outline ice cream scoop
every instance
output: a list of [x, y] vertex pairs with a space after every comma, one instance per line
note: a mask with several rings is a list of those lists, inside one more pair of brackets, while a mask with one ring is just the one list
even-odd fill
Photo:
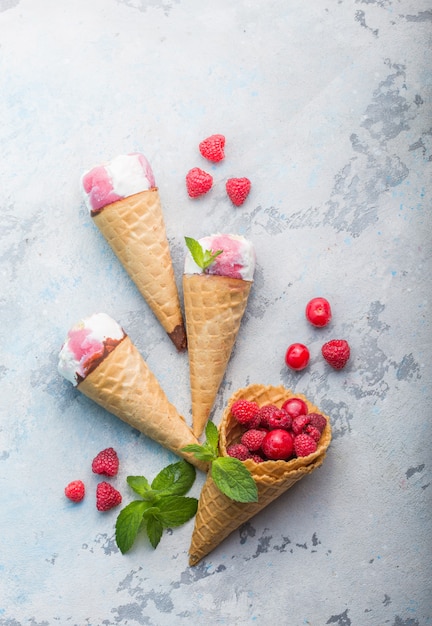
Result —
[[189, 274], [203, 273], [228, 277], [252, 281], [254, 273], [256, 260], [255, 251], [251, 242], [242, 236], [230, 234], [215, 234], [198, 239], [198, 242], [204, 250], [208, 250], [214, 253], [221, 250], [221, 252], [205, 270], [196, 263], [190, 250], [188, 252], [185, 258], [184, 273]]
[[242, 236], [227, 234], [216, 234], [197, 240], [186, 238], [188, 249], [184, 265], [183, 288], [188, 345], [193, 426], [194, 434], [199, 438], [204, 430], [229, 361], [246, 307], [253, 280], [255, 265], [255, 254], [253, 244]]
[[70, 329], [60, 351], [58, 366], [59, 372], [82, 393], [110, 412], [158, 443], [202, 469], [207, 470], [207, 464], [199, 461], [191, 454], [181, 451], [185, 446], [199, 443], [182, 416], [178, 412], [174, 405], [170, 403], [160, 384], [127, 334], [117, 322], [104, 313], [97, 313], [81, 320]]
[[105, 238], [177, 349], [181, 351], [186, 349], [187, 343], [184, 323], [160, 199], [151, 167], [144, 155], [137, 153], [117, 156], [107, 163], [93, 168], [82, 176], [81, 185], [87, 207], [94, 222]]

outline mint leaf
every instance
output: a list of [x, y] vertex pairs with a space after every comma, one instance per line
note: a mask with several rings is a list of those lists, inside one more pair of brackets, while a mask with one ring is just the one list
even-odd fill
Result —
[[204, 270], [212, 264], [217, 256], [219, 256], [224, 250], [219, 250], [214, 253], [208, 250], [203, 250], [202, 246], [198, 241], [194, 239], [189, 237], [185, 237], [185, 241], [193, 259], [198, 266], [199, 267]]
[[218, 449], [219, 433], [217, 428], [215, 424], [210, 420], [208, 420], [205, 431], [206, 439], [206, 443], [214, 452], [216, 457], [217, 455]]
[[216, 455], [210, 447], [205, 444], [201, 445], [197, 444], [190, 444], [181, 449], [183, 451], [188, 452], [193, 454], [198, 460], [207, 461], [211, 461], [215, 459]]
[[148, 493], [151, 489], [148, 480], [143, 476], [128, 476], [126, 480], [129, 486], [139, 495], [143, 497], [149, 495]]
[[174, 495], [182, 496], [189, 491], [193, 484], [196, 476], [196, 472], [195, 467], [185, 461], [180, 461], [167, 466], [161, 470], [151, 483], [151, 488], [155, 491], [159, 492], [157, 496]]
[[240, 460], [232, 457], [219, 457], [212, 462], [211, 469], [211, 475], [216, 485], [220, 490], [223, 493], [231, 499], [240, 502], [258, 502], [258, 496], [257, 487], [250, 472]]
[[190, 519], [196, 514], [198, 504], [198, 500], [195, 498], [180, 496], [167, 496], [158, 504], [159, 512], [158, 517], [164, 527], [173, 527], [182, 525]]
[[159, 543], [162, 536], [163, 530], [163, 526], [161, 522], [158, 518], [153, 515], [150, 515], [147, 520], [146, 528], [148, 537], [151, 544], [155, 550]]
[[115, 530], [116, 543], [123, 555], [125, 553], [131, 548], [140, 529], [144, 513], [149, 504], [144, 501], [133, 501], [122, 510], [118, 516], [116, 523]]

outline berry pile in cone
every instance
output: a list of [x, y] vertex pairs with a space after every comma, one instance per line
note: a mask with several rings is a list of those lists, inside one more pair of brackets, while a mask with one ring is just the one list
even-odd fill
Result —
[[307, 404], [301, 397], [289, 397], [280, 408], [274, 404], [266, 404], [260, 407], [257, 402], [244, 399], [236, 400], [231, 407], [231, 413], [234, 418], [241, 428], [238, 440], [227, 447], [227, 454], [242, 461], [250, 459], [257, 463], [270, 460], [276, 461], [308, 456], [316, 451], [327, 421], [322, 414], [315, 412], [310, 412]]

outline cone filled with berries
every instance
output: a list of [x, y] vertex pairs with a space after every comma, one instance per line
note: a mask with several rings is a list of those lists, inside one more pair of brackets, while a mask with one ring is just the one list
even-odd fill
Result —
[[[294, 394], [282, 386], [275, 387], [253, 384], [236, 392], [230, 399], [222, 417], [219, 427], [219, 455], [224, 456], [236, 456], [241, 459], [251, 474], [257, 487], [258, 497], [256, 502], [238, 502], [225, 495], [216, 485], [209, 472], [201, 491], [189, 553], [189, 563], [194, 566], [234, 531], [294, 485], [297, 481], [311, 473], [323, 463], [331, 438], [330, 419], [305, 397], [299, 394]], [[286, 449], [285, 458], [272, 459], [279, 454], [273, 452], [279, 446]], [[260, 445], [254, 435], [245, 436], [246, 432], [260, 432], [264, 435]], [[256, 450], [247, 452], [247, 448], [242, 442], [255, 441]], [[279, 433], [283, 431], [287, 434], [279, 438], [269, 433]], [[289, 403], [296, 407], [294, 413], [289, 414]], [[282, 412], [286, 413], [290, 419], [283, 416]], [[309, 443], [313, 438], [316, 444]], [[298, 409], [301, 404], [305, 409]]]

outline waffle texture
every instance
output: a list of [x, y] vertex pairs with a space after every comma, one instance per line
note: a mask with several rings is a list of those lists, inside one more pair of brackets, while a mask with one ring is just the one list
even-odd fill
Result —
[[185, 350], [187, 345], [185, 329], [165, 226], [158, 189], [154, 188], [133, 195], [108, 205], [101, 210], [92, 214], [95, 223], [104, 236], [178, 350]]

